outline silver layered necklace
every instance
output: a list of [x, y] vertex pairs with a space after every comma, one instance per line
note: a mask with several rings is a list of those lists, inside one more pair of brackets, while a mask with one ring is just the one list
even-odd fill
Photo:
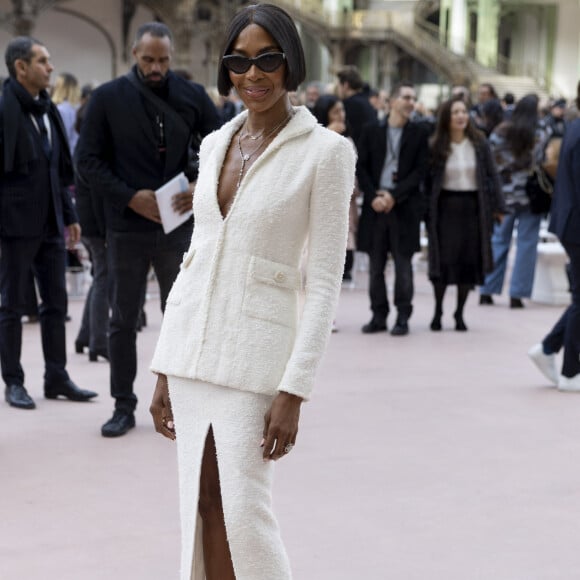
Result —
[[[267, 141], [273, 134], [284, 126], [290, 119], [294, 115], [292, 110], [286, 117], [265, 135], [263, 131], [259, 134], [255, 136], [250, 135], [248, 132], [240, 131], [237, 142], [241, 160], [241, 165], [236, 186], [236, 190], [239, 189], [245, 170], [246, 164], [257, 153], [263, 148]], [[261, 138], [261, 142], [254, 150], [249, 153], [243, 151], [242, 142], [242, 138], [247, 136], [252, 140], [256, 141]]]

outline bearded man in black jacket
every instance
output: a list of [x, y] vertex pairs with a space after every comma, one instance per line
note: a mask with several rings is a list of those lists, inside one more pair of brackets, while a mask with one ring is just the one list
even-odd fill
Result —
[[21, 365], [22, 325], [21, 318], [26, 310], [26, 291], [31, 270], [36, 280], [42, 302], [39, 311], [43, 351], [45, 363], [44, 396], [50, 399], [61, 397], [76, 401], [88, 401], [98, 393], [81, 389], [72, 382], [66, 370], [65, 320], [67, 307], [65, 272], [66, 267], [65, 230], [71, 247], [79, 241], [81, 232], [76, 213], [67, 188], [73, 181], [72, 165], [65, 131], [59, 114], [46, 92], [53, 68], [47, 48], [40, 41], [27, 37], [17, 37], [8, 44], [4, 58], [10, 75], [5, 83], [0, 108], [0, 357], [3, 379], [6, 385], [5, 398], [10, 406], [23, 409], [35, 409], [35, 403], [24, 386], [24, 372]]
[[154, 269], [159, 284], [162, 310], [191, 238], [193, 224], [191, 219], [169, 233], [164, 234], [154, 191], [183, 170], [190, 181], [188, 190], [173, 197], [173, 207], [179, 214], [191, 210], [196, 167], [191, 162], [196, 156], [195, 148], [200, 139], [220, 126], [218, 112], [202, 86], [180, 78], [170, 70], [173, 43], [170, 30], [163, 23], [153, 22], [139, 27], [133, 49], [135, 64], [129, 74], [102, 85], [93, 92], [85, 115], [76, 152], [77, 171], [88, 184], [93, 194], [103, 197], [106, 217], [111, 313], [109, 328], [110, 383], [111, 395], [116, 399], [114, 416], [103, 425], [101, 432], [104, 437], [118, 437], [135, 426], [134, 412], [137, 402], [133, 387], [137, 370], [136, 331], [150, 266]]

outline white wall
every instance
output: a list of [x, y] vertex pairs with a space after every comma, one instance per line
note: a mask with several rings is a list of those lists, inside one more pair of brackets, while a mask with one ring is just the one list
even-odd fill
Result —
[[[117, 75], [124, 74], [132, 63], [131, 57], [128, 64], [122, 60], [122, 27], [120, 3], [116, 0], [101, 0], [97, 3], [79, 0], [62, 4], [63, 8], [81, 13], [95, 20], [108, 31], [115, 45], [116, 58], [113, 60], [113, 52], [105, 36], [97, 27], [77, 16], [55, 10], [48, 10], [41, 13], [32, 34], [45, 44], [51, 55], [52, 62], [55, 67], [53, 79], [61, 72], [68, 72], [76, 76], [81, 84], [90, 83], [98, 84], [113, 79], [115, 69]], [[137, 11], [131, 27], [129, 40], [130, 44], [138, 26], [152, 19], [152, 12], [141, 7]], [[0, 28], [0, 47], [3, 53], [6, 45], [12, 37], [11, 31]], [[7, 75], [6, 68], [2, 65], [0, 75]], [[6, 10], [4, 1], [0, 5], [0, 10]]]

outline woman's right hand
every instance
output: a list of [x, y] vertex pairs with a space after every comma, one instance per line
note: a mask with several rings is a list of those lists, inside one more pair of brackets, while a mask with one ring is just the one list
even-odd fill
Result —
[[157, 382], [150, 407], [150, 412], [153, 418], [155, 430], [162, 435], [172, 440], [176, 439], [173, 415], [169, 395], [168, 384], [166, 375], [160, 373], [157, 378]]

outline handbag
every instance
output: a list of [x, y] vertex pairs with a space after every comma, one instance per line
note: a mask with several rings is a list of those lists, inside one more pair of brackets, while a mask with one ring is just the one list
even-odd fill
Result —
[[553, 184], [543, 168], [539, 165], [534, 165], [529, 174], [525, 186], [526, 193], [530, 202], [530, 209], [533, 214], [545, 214], [549, 212], [553, 193]]

